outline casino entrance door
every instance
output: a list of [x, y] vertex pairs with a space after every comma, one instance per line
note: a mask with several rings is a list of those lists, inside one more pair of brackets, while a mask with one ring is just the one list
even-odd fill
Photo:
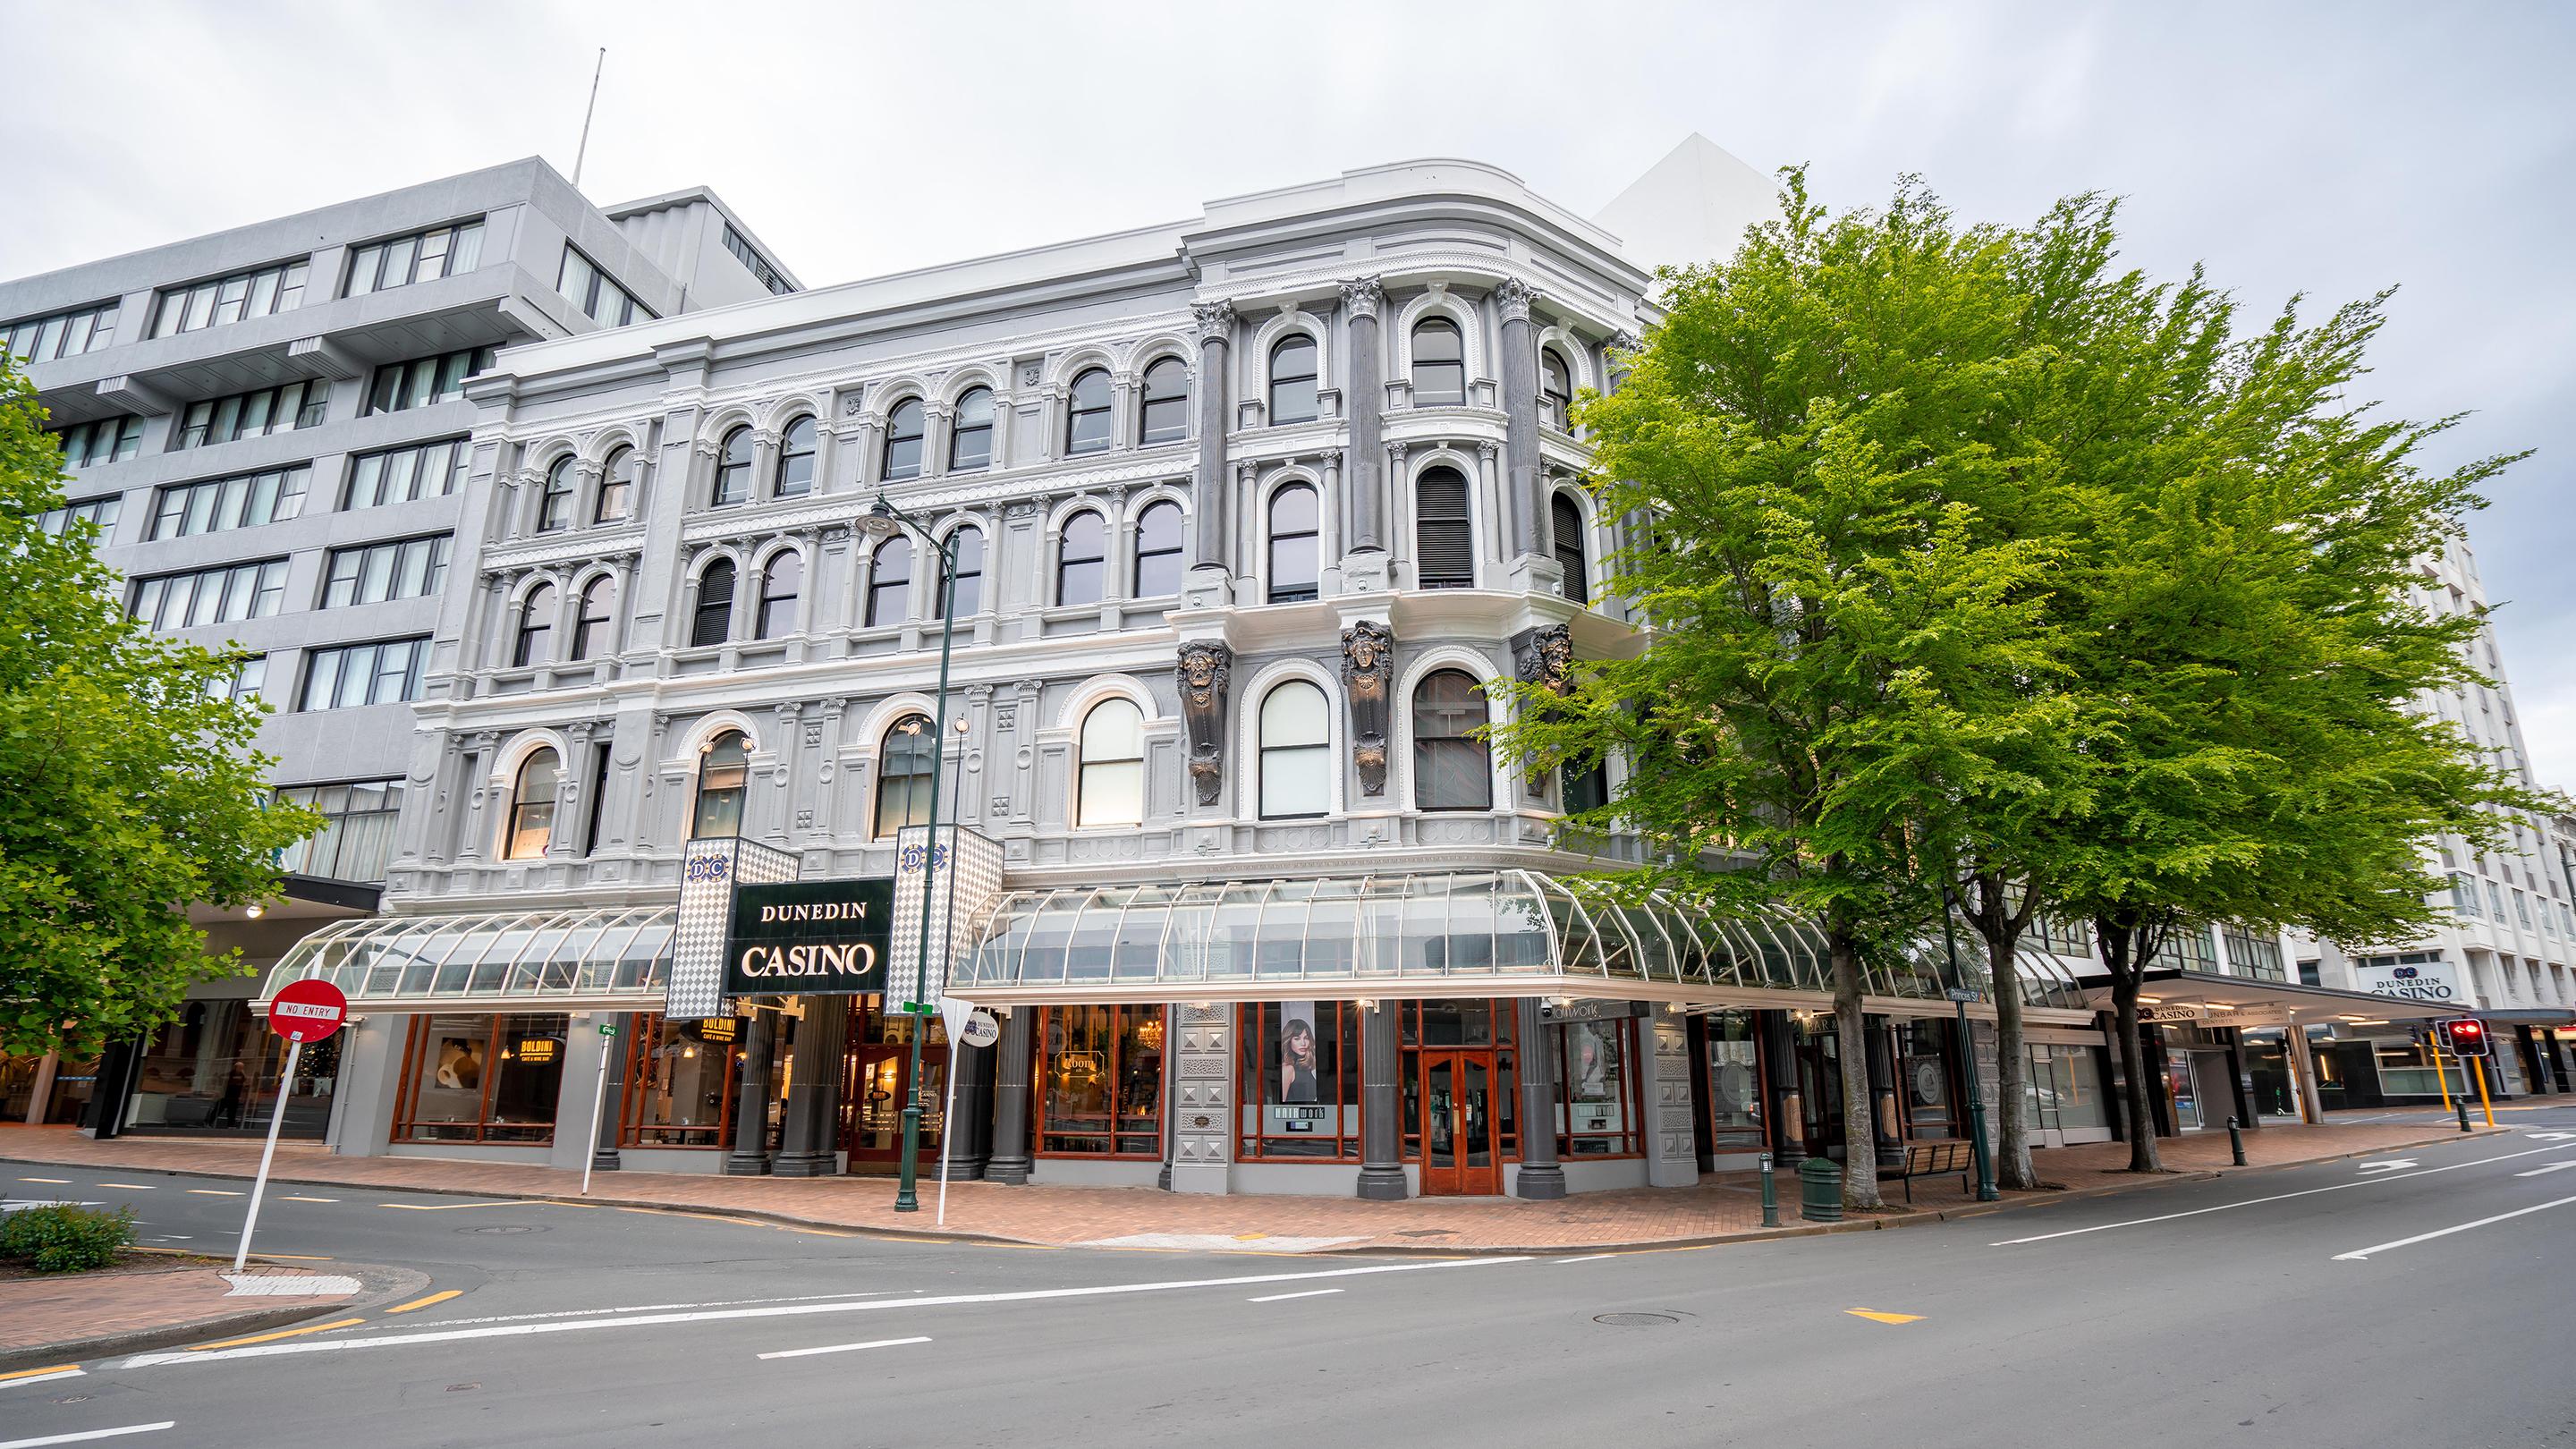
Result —
[[[847, 1036], [851, 1046], [845, 1059], [840, 1107], [842, 1143], [852, 1173], [891, 1172], [899, 1164], [902, 1146], [902, 1116], [907, 1101], [913, 1017], [883, 1011], [883, 997], [872, 994], [852, 998]], [[922, 1051], [922, 1122], [920, 1158], [925, 1175], [935, 1171], [943, 1129], [949, 1051], [941, 1021], [933, 1015]]]

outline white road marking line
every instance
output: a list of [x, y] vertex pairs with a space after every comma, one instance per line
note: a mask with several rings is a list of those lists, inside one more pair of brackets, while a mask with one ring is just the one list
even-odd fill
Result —
[[1328, 1288], [1248, 1298], [1247, 1302], [1264, 1303], [1337, 1294], [1346, 1290], [1338, 1288]]
[[2512, 1174], [2518, 1178], [2530, 1178], [2576, 1167], [2576, 1159], [2549, 1164], [2535, 1169]]
[[152, 1185], [110, 1182], [103, 1182], [97, 1185], [101, 1188], [138, 1191], [157, 1190], [156, 1186]]
[[2553, 1147], [2542, 1147], [2439, 1167], [2391, 1174], [2378, 1174], [2356, 1180], [2315, 1188], [2216, 1205], [2209, 1207], [1995, 1242], [1989, 1246], [2007, 1246], [2045, 1241], [2126, 1227], [2151, 1224], [2322, 1193], [2376, 1185], [2561, 1150]]
[[247, 1296], [287, 1297], [356, 1293], [363, 1285], [357, 1278], [339, 1275], [292, 1276], [247, 1272], [219, 1274], [233, 1286], [226, 1297]]
[[72, 1180], [46, 1177], [21, 1176], [17, 1181], [57, 1185], [68, 1185]]
[[927, 1335], [763, 1353], [756, 1356], [760, 1360], [768, 1360], [801, 1357], [886, 1347], [933, 1342]]
[[497, 1206], [532, 1206], [547, 1205], [541, 1202], [520, 1202], [504, 1200], [435, 1204], [393, 1203], [375, 1204], [382, 1208], [421, 1211], [434, 1211]]
[[288, 1195], [280, 1198], [284, 1201], [293, 1201], [311, 1203], [338, 1203], [340, 1199], [320, 1197]]
[[[245, 1196], [242, 1192], [231, 1190], [201, 1189], [188, 1189], [187, 1192], [194, 1195], [204, 1195], [234, 1197]], [[4, 1445], [0, 1449], [5, 1449]]]
[[[847, 1300], [869, 1297], [881, 1297], [899, 1290], [919, 1295], [926, 1289], [869, 1291], [789, 1296], [693, 1303], [675, 1303], [569, 1310], [437, 1320], [440, 1328], [452, 1328], [483, 1324], [537, 1321], [603, 1315], [735, 1307], [748, 1305], [811, 1302], [823, 1300]], [[374, 1326], [387, 1330], [402, 1328], [408, 1325], [380, 1324]]]
[[2567, 1197], [2550, 1202], [2488, 1217], [2462, 1224], [2333, 1256], [2332, 1261], [2352, 1261], [2365, 1260], [2374, 1254], [2420, 1243], [2523, 1216], [2544, 1211], [2576, 1202], [2576, 1197]]
[[175, 1427], [175, 1421], [163, 1421], [156, 1423], [135, 1425], [50, 1436], [0, 1442], [0, 1449], [38, 1449], [42, 1446], [62, 1445], [163, 1430]]
[[1462, 1269], [1532, 1261], [1525, 1255], [1381, 1264], [1325, 1270], [1050, 1289], [788, 1305], [703, 1312], [642, 1314], [610, 1319], [591, 1319], [327, 1340], [308, 1339], [225, 1350], [138, 1354], [115, 1362], [120, 1369], [176, 1363], [208, 1363], [240, 1358], [333, 1352], [557, 1332], [927, 1307], [1064, 1300], [1203, 1288], [1245, 1286], [1396, 1273]]
[[16, 1211], [44, 1207], [95, 1207], [104, 1205], [94, 1201], [73, 1201], [60, 1199], [38, 1200], [11, 1202], [0, 1202], [0, 1212]]
[[0, 1378], [0, 1389], [84, 1376], [86, 1371], [75, 1366], [44, 1373], [30, 1374], [13, 1378]]
[[1559, 1264], [1571, 1264], [1605, 1260], [1619, 1255], [1608, 1253], [1597, 1254], [1550, 1260]]

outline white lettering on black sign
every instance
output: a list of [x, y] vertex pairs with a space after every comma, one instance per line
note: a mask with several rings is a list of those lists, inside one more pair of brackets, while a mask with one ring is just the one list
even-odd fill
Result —
[[872, 945], [860, 943], [840, 945], [754, 946], [743, 951], [738, 963], [738, 973], [745, 978], [800, 978], [866, 975], [876, 967], [876, 951]]

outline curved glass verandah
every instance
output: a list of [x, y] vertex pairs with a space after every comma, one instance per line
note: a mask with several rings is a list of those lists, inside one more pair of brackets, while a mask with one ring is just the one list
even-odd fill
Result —
[[294, 979], [324, 979], [339, 987], [354, 1006], [386, 1009], [480, 1003], [513, 1009], [617, 1008], [642, 1009], [658, 1006], [668, 977], [677, 911], [668, 906], [362, 919], [332, 923], [299, 940], [268, 974], [263, 1000]]

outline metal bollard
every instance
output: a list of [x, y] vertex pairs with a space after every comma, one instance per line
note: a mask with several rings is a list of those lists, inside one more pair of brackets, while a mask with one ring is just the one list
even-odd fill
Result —
[[2227, 1119], [2227, 1129], [2230, 1141], [2232, 1157], [2232, 1165], [2240, 1167], [2248, 1165], [2240, 1123], [2238, 1119], [2232, 1116]]
[[1761, 1188], [1762, 1226], [1768, 1228], [1779, 1226], [1778, 1206], [1773, 1155], [1767, 1152], [1760, 1155], [1759, 1162]]
[[2454, 1100], [2459, 1129], [2463, 1134], [2472, 1132], [2465, 1096]]

